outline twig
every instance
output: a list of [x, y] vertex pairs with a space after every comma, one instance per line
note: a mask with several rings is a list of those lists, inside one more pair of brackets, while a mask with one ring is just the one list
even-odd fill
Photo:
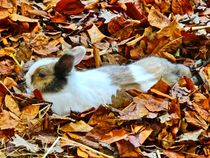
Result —
[[46, 158], [49, 153], [53, 150], [53, 148], [58, 142], [61, 138], [60, 136], [59, 136], [50, 147], [44, 155], [43, 158]]
[[101, 155], [107, 158], [113, 158], [113, 156], [110, 156], [98, 151], [87, 146], [78, 142], [72, 140], [62, 137], [60, 138], [65, 140], [65, 141], [69, 142], [69, 146], [71, 144], [75, 146], [79, 147], [79, 146], [84, 148], [99, 155]]
[[187, 31], [191, 30], [194, 31], [203, 29], [210, 28], [210, 26], [196, 26], [194, 27], [185, 27], [184, 30]]

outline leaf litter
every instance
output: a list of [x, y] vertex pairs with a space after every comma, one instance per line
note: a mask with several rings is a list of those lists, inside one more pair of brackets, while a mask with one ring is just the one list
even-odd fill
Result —
[[[129, 1], [119, 0], [109, 0], [105, 1], [95, 0], [56, 0], [52, 1], [8, 0], [1, 0], [0, 5], [0, 101], [1, 108], [0, 115], [0, 129], [1, 147], [0, 157], [66, 157], [70, 156], [91, 157], [149, 157], [153, 158], [168, 157], [208, 157], [210, 153], [209, 134], [210, 112], [210, 41], [210, 2], [203, 0], [190, 1], [184, 0], [161, 1], [149, 0], [133, 0]], [[32, 61], [39, 58], [60, 56], [70, 48], [81, 44], [86, 47], [87, 54], [84, 59], [76, 68], [87, 69], [109, 64], [127, 64], [148, 55], [156, 55], [167, 59], [173, 62], [182, 63], [191, 67], [197, 79], [196, 84], [186, 77], [180, 79], [172, 88], [161, 80], [146, 93], [142, 93], [136, 89], [123, 90], [119, 91], [112, 98], [112, 105], [102, 105], [97, 109], [91, 109], [82, 113], [72, 113], [67, 116], [58, 116], [52, 113], [50, 109], [51, 103], [43, 101], [41, 93], [37, 90], [31, 95], [27, 94], [24, 82], [24, 73]]]

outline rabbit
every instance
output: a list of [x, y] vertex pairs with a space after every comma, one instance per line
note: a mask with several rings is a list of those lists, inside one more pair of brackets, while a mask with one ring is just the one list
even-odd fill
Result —
[[115, 95], [117, 90], [123, 88], [127, 89], [132, 88], [137, 88], [145, 93], [158, 81], [162, 79], [172, 86], [177, 81], [179, 77], [184, 76], [191, 77], [191, 73], [189, 68], [180, 64], [174, 64], [163, 58], [151, 56], [141, 59], [131, 64], [125, 65], [108, 65], [93, 69], [83, 71], [79, 71], [74, 68], [84, 57], [86, 53], [84, 46], [77, 46], [70, 50], [70, 51], [59, 58], [44, 58], [37, 61], [31, 66], [25, 76], [27, 87], [32, 91], [36, 89], [40, 90], [45, 100], [53, 103], [51, 108], [53, 112], [62, 115], [68, 114], [72, 111], [81, 112], [93, 107], [97, 108], [100, 104], [111, 104], [111, 95]]

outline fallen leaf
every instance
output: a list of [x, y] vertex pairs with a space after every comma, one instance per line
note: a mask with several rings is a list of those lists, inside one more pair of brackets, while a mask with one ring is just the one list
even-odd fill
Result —
[[122, 120], [135, 120], [140, 119], [147, 115], [149, 112], [145, 106], [145, 101], [143, 100], [139, 100], [138, 103], [133, 103], [131, 104], [127, 107], [121, 111], [120, 118]]
[[120, 157], [137, 157], [141, 156], [139, 154], [135, 149], [133, 145], [129, 142], [125, 140], [121, 140], [117, 142], [116, 143], [117, 147], [120, 155]]
[[101, 34], [101, 32], [94, 23], [93, 26], [88, 30], [87, 30], [90, 37], [91, 41], [92, 44], [100, 42], [102, 39], [106, 37], [102, 32]]
[[15, 100], [9, 95], [6, 95], [5, 98], [5, 106], [12, 112], [18, 116], [20, 116], [20, 111], [19, 106]]
[[102, 137], [101, 141], [106, 143], [109, 144], [116, 142], [123, 139], [127, 138], [128, 134], [129, 133], [125, 130], [121, 129], [119, 130], [113, 130], [103, 136]]
[[199, 127], [204, 129], [207, 130], [209, 126], [203, 118], [194, 112], [192, 111], [185, 111], [185, 118], [187, 122]]
[[24, 147], [28, 150], [34, 153], [38, 152], [40, 150], [38, 146], [39, 145], [37, 145], [30, 143], [18, 135], [16, 133], [15, 135], [12, 139], [14, 140], [11, 141], [9, 141], [17, 147]]
[[84, 4], [81, 3], [80, 0], [60, 0], [56, 5], [55, 10], [61, 13], [63, 13], [67, 15], [76, 15], [81, 13], [82, 11], [83, 13], [84, 8]]
[[181, 15], [186, 13], [190, 14], [194, 11], [192, 11], [192, 7], [191, 3], [187, 0], [172, 0], [172, 9], [173, 13], [177, 14], [181, 14]]
[[148, 20], [150, 24], [151, 25], [156, 27], [160, 29], [162, 29], [170, 24], [170, 20], [165, 16], [157, 10], [156, 9], [152, 9], [149, 11]]
[[22, 120], [27, 121], [31, 121], [32, 120], [38, 115], [40, 106], [38, 105], [29, 105], [25, 107], [24, 107], [22, 111], [20, 112], [22, 112], [21, 117]]
[[143, 101], [144, 103], [144, 105], [150, 112], [165, 111], [169, 108], [168, 107], [169, 102], [161, 98], [155, 97], [151, 95], [145, 94], [140, 94], [142, 95], [137, 95], [139, 96], [134, 98], [134, 102], [138, 104], [138, 103]]
[[92, 130], [93, 128], [89, 125], [83, 121], [81, 120], [75, 123], [72, 122], [61, 127], [60, 130], [64, 132], [88, 132]]
[[9, 112], [5, 110], [3, 110], [0, 114], [0, 127], [2, 130], [6, 129], [10, 129], [14, 128], [18, 125], [18, 121], [17, 121], [11, 117]]
[[183, 135], [178, 136], [176, 142], [185, 141], [198, 141], [198, 138], [200, 135], [204, 130], [202, 129], [199, 130], [185, 133], [181, 134]]
[[15, 21], [28, 22], [30, 23], [31, 21], [31, 23], [36, 22], [38, 22], [38, 19], [36, 19], [28, 18], [28, 17], [17, 14], [12, 14], [9, 16], [11, 20]]
[[172, 158], [185, 158], [185, 156], [183, 154], [169, 150], [165, 150], [163, 151], [166, 156]]
[[131, 2], [127, 2], [129, 3], [125, 3], [126, 7], [127, 7], [126, 12], [126, 14], [132, 18], [137, 20], [141, 20], [141, 19], [145, 18], [145, 14], [144, 16], [143, 12], [144, 14], [143, 7], [138, 9], [136, 4]]

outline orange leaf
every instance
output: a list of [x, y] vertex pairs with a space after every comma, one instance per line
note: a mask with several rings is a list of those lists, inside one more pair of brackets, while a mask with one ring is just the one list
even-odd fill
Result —
[[35, 105], [31, 105], [24, 107], [24, 109], [22, 111], [21, 119], [28, 121], [29, 121], [35, 118], [39, 112], [39, 107], [41, 106]]
[[60, 130], [64, 132], [88, 132], [93, 129], [92, 128], [92, 127], [83, 121], [81, 120], [75, 123], [72, 122], [61, 127]]
[[163, 151], [166, 156], [172, 158], [185, 158], [185, 156], [183, 154], [172, 151], [168, 150], [165, 150]]
[[114, 142], [116, 142], [120, 140], [124, 139], [128, 136], [128, 132], [122, 129], [118, 129], [120, 130], [114, 130], [108, 133], [103, 136], [102, 137], [102, 142], [104, 142], [110, 144]]
[[170, 21], [169, 19], [157, 10], [155, 9], [151, 9], [148, 16], [148, 20], [150, 24], [151, 25], [153, 26], [161, 29], [169, 25]]
[[84, 8], [84, 4], [81, 3], [80, 0], [60, 0], [56, 5], [55, 10], [61, 13], [63, 13], [67, 15], [76, 15], [81, 13], [82, 11], [83, 13]]
[[5, 110], [2, 110], [4, 111], [0, 113], [0, 127], [3, 131], [3, 129], [8, 129], [15, 128], [18, 124], [18, 122], [11, 117], [9, 112]]
[[173, 13], [177, 14], [181, 14], [182, 15], [186, 13], [187, 13], [189, 14], [193, 12], [192, 9], [192, 5], [191, 5], [189, 0], [172, 0], [172, 9]]

